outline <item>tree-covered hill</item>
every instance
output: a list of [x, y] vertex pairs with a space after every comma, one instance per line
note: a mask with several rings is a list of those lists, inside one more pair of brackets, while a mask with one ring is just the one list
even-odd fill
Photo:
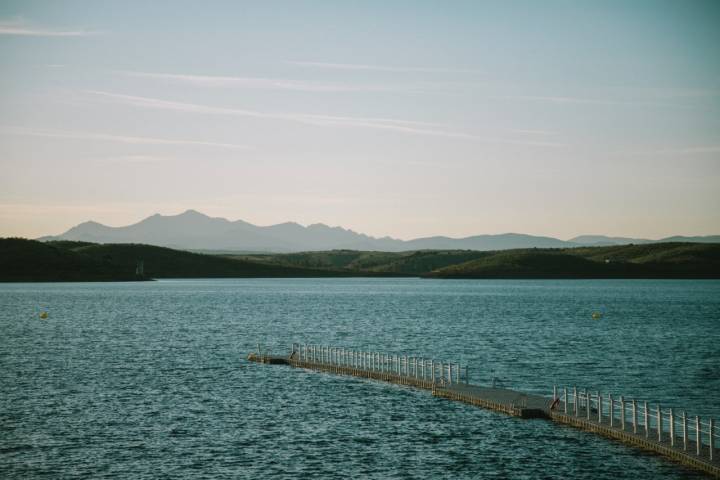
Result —
[[[0, 239], [0, 281], [100, 281], [175, 278], [312, 277], [363, 276], [420, 276], [430, 278], [720, 278], [720, 244], [674, 243], [556, 249], [524, 249], [483, 252], [467, 250], [426, 250], [406, 252], [373, 252], [345, 250], [283, 254], [230, 256], [203, 254], [141, 244], [100, 244], [72, 241], [41, 242], [14, 238]], [[144, 275], [136, 275], [138, 260], [144, 263]]]
[[[118, 281], [160, 278], [308, 277], [344, 275], [338, 272], [280, 265], [274, 265], [213, 255], [200, 254], [147, 245], [129, 244], [96, 244], [85, 242], [43, 242], [14, 238], [0, 239], [0, 281]], [[136, 275], [137, 261], [143, 261], [144, 275]]]

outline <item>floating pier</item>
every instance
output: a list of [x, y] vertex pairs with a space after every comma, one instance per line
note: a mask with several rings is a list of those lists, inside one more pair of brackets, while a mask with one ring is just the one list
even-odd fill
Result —
[[378, 352], [362, 351], [329, 346], [293, 344], [290, 354], [283, 356], [263, 353], [258, 344], [258, 351], [248, 355], [248, 360], [259, 363], [283, 365], [377, 380], [429, 390], [434, 396], [462, 402], [522, 418], [543, 418], [624, 442], [667, 457], [720, 479], [720, 428], [714, 419], [704, 419], [671, 409], [665, 409], [632, 399], [579, 389], [553, 386], [551, 397], [523, 393], [505, 388], [471, 385], [468, 366], [463, 366], [456, 362], [440, 361], [423, 357], [386, 354]]

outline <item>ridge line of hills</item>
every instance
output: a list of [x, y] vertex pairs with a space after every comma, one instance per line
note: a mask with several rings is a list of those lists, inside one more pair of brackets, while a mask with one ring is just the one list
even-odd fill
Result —
[[585, 246], [606, 246], [624, 244], [643, 244], [677, 242], [720, 243], [720, 235], [690, 237], [676, 236], [657, 240], [597, 235], [583, 235], [567, 240], [550, 237], [511, 233], [491, 235], [478, 235], [461, 238], [438, 236], [404, 240], [388, 237], [374, 237], [339, 227], [331, 227], [319, 223], [306, 226], [291, 222], [267, 226], [257, 226], [242, 220], [230, 221], [223, 218], [213, 218], [192, 209], [178, 215], [166, 216], [155, 214], [134, 224], [120, 227], [110, 227], [90, 220], [71, 228], [61, 235], [41, 237], [40, 241], [67, 240], [106, 244], [136, 243], [203, 252], [259, 252], [282, 253], [341, 249], [367, 251], [395, 252], [425, 250], [467, 250], [488, 251], [524, 248], [567, 248]]
[[[602, 247], [540, 248], [488, 251], [460, 250], [423, 250], [404, 252], [391, 252], [340, 250], [280, 254], [210, 255], [140, 244], [101, 244], [73, 241], [53, 241], [45, 242], [16, 238], [0, 238], [0, 281], [9, 282], [66, 281], [125, 281], [170, 278], [233, 278], [410, 276], [429, 278], [673, 278], [720, 279], [720, 244], [684, 243], [676, 242]], [[140, 260], [144, 265], [144, 275], [138, 275], [135, 268]]]

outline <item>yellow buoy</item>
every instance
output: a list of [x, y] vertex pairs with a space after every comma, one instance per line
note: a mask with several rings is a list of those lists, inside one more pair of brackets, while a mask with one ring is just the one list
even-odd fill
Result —
[[602, 313], [597, 311], [592, 313], [592, 318], [597, 320], [598, 319], [602, 318]]
[[48, 317], [48, 313], [44, 311], [40, 313], [39, 317], [42, 319], [47, 319]]

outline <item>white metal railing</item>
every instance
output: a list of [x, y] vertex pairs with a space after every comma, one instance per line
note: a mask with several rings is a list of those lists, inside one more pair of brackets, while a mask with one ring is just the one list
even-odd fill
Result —
[[336, 366], [371, 372], [383, 373], [399, 377], [430, 381], [434, 383], [448, 385], [469, 383], [469, 370], [467, 366], [461, 366], [460, 364], [413, 356], [406, 356], [320, 345], [292, 343], [291, 359], [305, 363], [315, 364], [319, 366]]
[[599, 392], [580, 391], [574, 386], [571, 391], [564, 386], [561, 395], [554, 385], [553, 390], [553, 408], [561, 409], [564, 413], [585, 418], [596, 423], [607, 423], [611, 427], [652, 438], [660, 442], [668, 442], [671, 446], [681, 448], [686, 451], [693, 451], [698, 456], [706, 457], [712, 460], [717, 458], [717, 448], [720, 443], [720, 427], [713, 418], [703, 419], [698, 416], [688, 416], [684, 410], [679, 415], [673, 408], [663, 409], [660, 405], [650, 406], [647, 401], [639, 402], [634, 399], [628, 400], [621, 396], [603, 395]]

